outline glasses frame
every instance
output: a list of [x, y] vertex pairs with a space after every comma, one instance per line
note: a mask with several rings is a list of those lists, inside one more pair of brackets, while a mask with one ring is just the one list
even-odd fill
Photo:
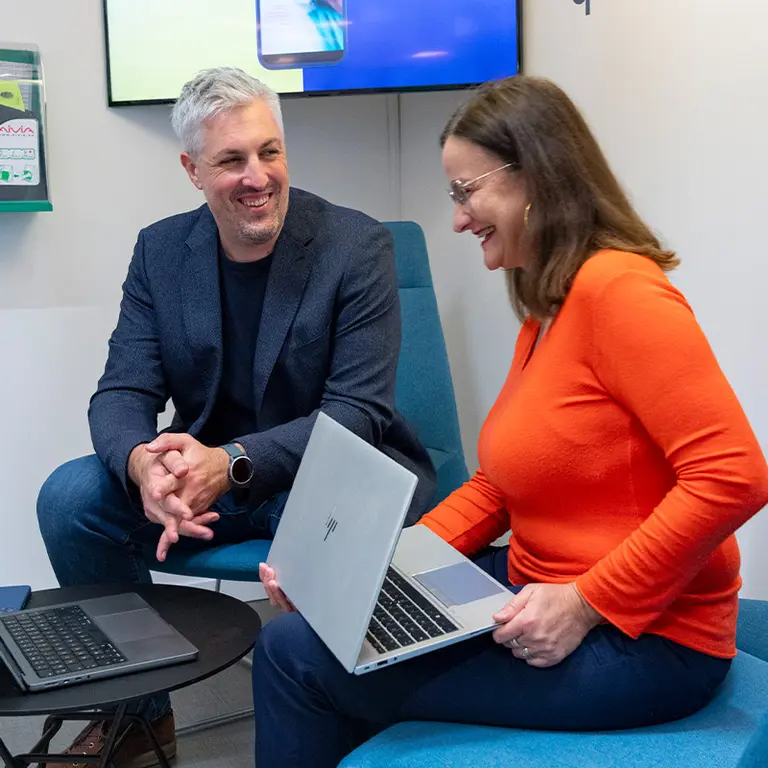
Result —
[[448, 191], [449, 196], [454, 203], [461, 206], [466, 205], [469, 200], [471, 195], [475, 190], [469, 188], [474, 184], [499, 172], [511, 168], [516, 169], [520, 167], [519, 163], [512, 162], [504, 165], [467, 181], [463, 181], [456, 179], [451, 181]]

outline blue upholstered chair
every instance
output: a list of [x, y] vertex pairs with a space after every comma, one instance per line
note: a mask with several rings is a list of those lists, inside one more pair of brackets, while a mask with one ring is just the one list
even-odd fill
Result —
[[737, 645], [739, 653], [726, 680], [713, 701], [693, 716], [664, 725], [617, 732], [571, 733], [521, 730], [427, 722], [405, 722], [389, 728], [357, 749], [340, 764], [339, 768], [491, 768], [591, 768], [610, 766], [625, 768], [768, 768], [768, 601], [741, 600]]
[[[468, 478], [460, 437], [458, 419], [448, 360], [433, 287], [425, 240], [421, 227], [411, 222], [387, 223], [394, 240], [396, 264], [402, 317], [402, 345], [396, 380], [396, 406], [410, 423], [429, 452], [437, 473], [437, 486], [434, 503], [441, 500]], [[197, 577], [248, 582], [258, 581], [258, 564], [266, 559], [270, 541], [254, 540], [238, 544], [215, 546], [191, 553], [171, 549], [165, 564], [154, 563], [153, 570]]]

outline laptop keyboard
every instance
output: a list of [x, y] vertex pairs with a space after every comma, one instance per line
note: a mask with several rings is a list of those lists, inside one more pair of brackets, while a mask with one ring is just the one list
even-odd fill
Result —
[[447, 634], [460, 628], [390, 567], [385, 580], [367, 632], [366, 638], [378, 651], [383, 653]]
[[64, 606], [31, 613], [23, 612], [11, 615], [0, 616], [0, 620], [13, 638], [37, 674], [43, 678], [113, 665], [127, 660], [79, 606]]

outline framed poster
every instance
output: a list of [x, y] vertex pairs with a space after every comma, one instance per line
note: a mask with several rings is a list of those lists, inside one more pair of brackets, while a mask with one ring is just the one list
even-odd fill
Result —
[[0, 211], [52, 211], [48, 186], [45, 138], [45, 108], [44, 85], [41, 60], [37, 46], [0, 42]]

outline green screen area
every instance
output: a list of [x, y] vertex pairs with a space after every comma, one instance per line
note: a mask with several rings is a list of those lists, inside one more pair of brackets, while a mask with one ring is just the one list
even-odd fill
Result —
[[258, 61], [255, 0], [105, 0], [108, 22], [108, 40], [112, 102], [121, 102], [176, 99], [183, 84], [201, 69], [220, 66], [238, 67], [263, 81], [280, 93], [303, 91], [303, 73], [301, 69], [273, 71], [263, 68]]

